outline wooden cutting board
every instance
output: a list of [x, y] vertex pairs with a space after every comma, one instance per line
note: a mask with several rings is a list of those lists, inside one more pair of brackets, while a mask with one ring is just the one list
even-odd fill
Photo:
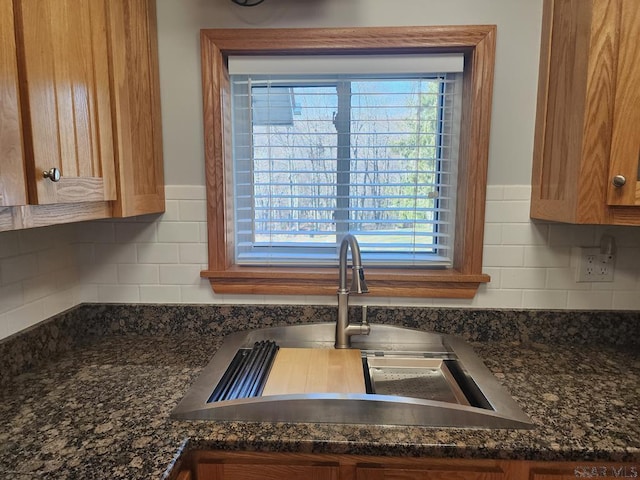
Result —
[[361, 355], [360, 350], [343, 349], [280, 348], [277, 354], [265, 385], [262, 396], [273, 395], [310, 393], [366, 393]]

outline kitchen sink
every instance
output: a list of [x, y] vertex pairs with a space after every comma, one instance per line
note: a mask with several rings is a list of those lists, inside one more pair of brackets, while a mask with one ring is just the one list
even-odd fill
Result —
[[387, 325], [371, 325], [370, 336], [352, 336], [352, 348], [360, 352], [358, 375], [362, 376], [364, 390], [328, 391], [268, 394], [263, 395], [264, 384], [269, 375], [272, 363], [269, 359], [279, 349], [334, 349], [335, 323], [320, 323], [260, 329], [235, 333], [226, 337], [223, 344], [171, 415], [173, 419], [192, 420], [248, 421], [373, 424], [473, 428], [533, 428], [530, 420], [465, 341], [453, 336]]

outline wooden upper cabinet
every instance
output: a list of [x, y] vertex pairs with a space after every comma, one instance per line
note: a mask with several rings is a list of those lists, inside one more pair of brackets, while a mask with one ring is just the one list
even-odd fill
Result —
[[[640, 151], [640, 89], [640, 53], [636, 45], [640, 32], [640, 3], [636, 0], [544, 0], [536, 128], [533, 161], [531, 218], [581, 224], [603, 224], [640, 225], [640, 198], [638, 176], [638, 159]], [[619, 175], [618, 184], [624, 176], [623, 186], [614, 186], [614, 177]]]
[[23, 158], [18, 87], [18, 78], [16, 48], [14, 32], [14, 17], [12, 0], [0, 0], [0, 64], [0, 207], [27, 204], [27, 199]]
[[[164, 182], [155, 0], [0, 0], [0, 175], [0, 231], [111, 217], [124, 217], [164, 212]], [[60, 174], [59, 182], [44, 175], [54, 169]]]
[[164, 211], [164, 187], [160, 95], [158, 79], [158, 62], [155, 0], [108, 0], [109, 7], [113, 94], [113, 113], [116, 139], [117, 177], [119, 196], [114, 206], [113, 215], [118, 217], [160, 212]]
[[[619, 49], [617, 68], [617, 84], [613, 122], [613, 129], [611, 155], [611, 161], [609, 176], [612, 180], [609, 185], [608, 199], [610, 205], [625, 205], [640, 206], [640, 51], [637, 44], [640, 37], [640, 5], [637, 0], [625, 0], [621, 6]], [[613, 182], [614, 177], [622, 185], [616, 186]]]
[[[116, 200], [116, 192], [109, 77], [109, 62], [107, 20], [107, 0], [14, 0], [19, 64], [21, 72], [22, 108], [25, 142], [25, 163], [30, 204], [56, 204]], [[43, 176], [43, 172], [58, 169], [61, 178], [57, 182]]]

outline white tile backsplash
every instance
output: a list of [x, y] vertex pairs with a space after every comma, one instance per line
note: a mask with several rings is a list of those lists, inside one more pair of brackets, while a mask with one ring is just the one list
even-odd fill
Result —
[[181, 291], [179, 285], [140, 285], [139, 287], [140, 301], [146, 303], [181, 303]]
[[[205, 188], [201, 186], [178, 186], [166, 186], [167, 205], [166, 214], [143, 216], [131, 219], [95, 221], [16, 232], [0, 233], [0, 339], [82, 302], [220, 303], [336, 304], [333, 296], [297, 296], [225, 295], [213, 293], [208, 281], [200, 277], [200, 271], [207, 266], [207, 237]], [[521, 185], [493, 185], [487, 189], [487, 220], [484, 239], [484, 272], [492, 276], [492, 282], [481, 286], [475, 299], [426, 299], [375, 297], [353, 298], [353, 304], [366, 303], [391, 306], [564, 309], [640, 309], [640, 227], [607, 227], [579, 226], [529, 221], [529, 203], [530, 187]], [[613, 283], [576, 283], [577, 246], [597, 246], [603, 233], [615, 236], [619, 248]]]
[[196, 222], [163, 222], [158, 224], [158, 242], [167, 242], [190, 243], [198, 242], [200, 237], [200, 225]]
[[121, 264], [117, 266], [117, 274], [118, 284], [129, 284], [133, 285], [150, 284], [157, 285], [159, 282], [159, 265], [139, 264], [132, 265], [128, 264]]
[[156, 264], [179, 263], [179, 244], [169, 244], [157, 243], [155, 244], [141, 244], [137, 245], [137, 251], [138, 263], [143, 264]]

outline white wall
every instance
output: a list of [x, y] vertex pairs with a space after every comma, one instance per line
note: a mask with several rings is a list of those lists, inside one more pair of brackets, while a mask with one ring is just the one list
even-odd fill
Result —
[[[160, 62], [167, 210], [165, 214], [115, 221], [100, 221], [20, 232], [0, 233], [0, 339], [21, 330], [81, 301], [185, 303], [336, 303], [333, 297], [298, 296], [294, 297], [213, 295], [207, 282], [199, 278], [199, 271], [206, 266], [206, 229], [199, 45], [199, 28], [377, 26], [450, 24], [498, 24], [496, 68], [489, 165], [489, 180], [484, 247], [484, 271], [492, 276], [491, 283], [482, 287], [475, 299], [459, 301], [354, 297], [353, 303], [367, 302], [385, 305], [424, 305], [492, 308], [627, 309], [640, 310], [640, 228], [625, 227], [614, 228], [533, 223], [528, 216], [542, 0], [266, 0], [261, 6], [250, 8], [236, 7], [228, 0], [158, 0]], [[615, 235], [619, 249], [614, 283], [578, 283], [574, 280], [577, 246], [595, 246], [604, 232]]]
[[526, 185], [530, 182], [542, 8], [542, 0], [265, 0], [263, 4], [249, 8], [236, 6], [229, 0], [158, 0], [160, 78], [162, 98], [165, 157], [165, 176], [167, 185], [204, 185], [199, 30], [203, 28], [238, 28], [396, 26], [464, 24], [496, 24], [498, 28], [489, 169], [489, 185]]

